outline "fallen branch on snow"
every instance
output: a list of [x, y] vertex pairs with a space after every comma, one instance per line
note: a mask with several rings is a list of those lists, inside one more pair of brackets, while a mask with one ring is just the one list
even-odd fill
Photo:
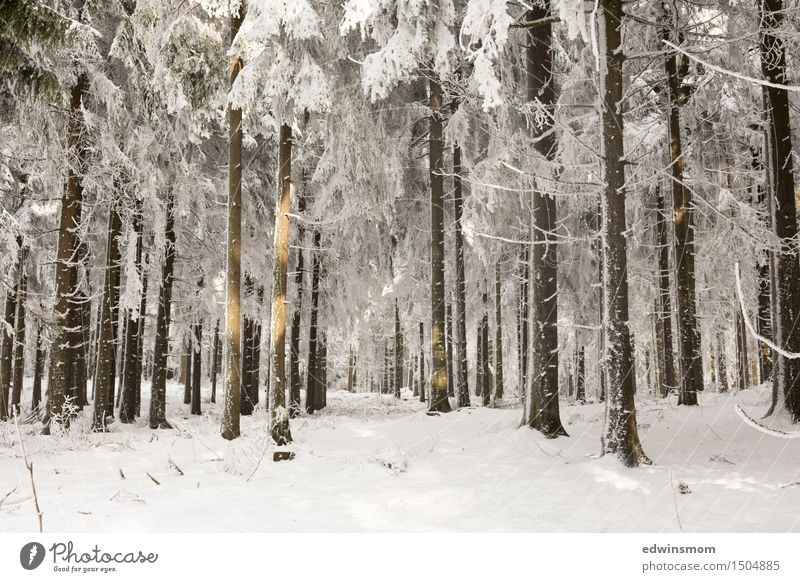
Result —
[[742, 409], [741, 405], [737, 404], [735, 407], [737, 414], [743, 419], [745, 423], [758, 430], [764, 433], [778, 438], [789, 439], [796, 439], [800, 438], [800, 432], [787, 432], [767, 427], [751, 417]]

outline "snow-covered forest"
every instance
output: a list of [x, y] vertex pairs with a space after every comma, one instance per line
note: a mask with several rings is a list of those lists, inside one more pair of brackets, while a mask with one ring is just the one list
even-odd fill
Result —
[[800, 531], [800, 267], [795, 166], [800, 120], [800, 1], [789, 0], [0, 0], [0, 531]]

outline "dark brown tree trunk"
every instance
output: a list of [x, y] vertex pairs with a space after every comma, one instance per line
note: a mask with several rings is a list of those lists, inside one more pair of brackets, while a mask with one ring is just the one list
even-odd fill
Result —
[[403, 356], [404, 352], [403, 337], [400, 320], [399, 311], [397, 300], [395, 300], [395, 338], [394, 353], [395, 357], [394, 368], [394, 383], [393, 390], [395, 398], [400, 398], [402, 389], [404, 369], [403, 368]]
[[320, 409], [326, 408], [327, 404], [328, 377], [327, 372], [328, 367], [327, 354], [327, 335], [324, 331], [320, 336], [319, 356], [318, 361], [320, 381]]
[[488, 306], [488, 294], [484, 291], [482, 299], [484, 311], [481, 327], [481, 332], [480, 336], [482, 360], [481, 363], [481, 393], [483, 406], [489, 406], [491, 403], [491, 394], [492, 396], [491, 384], [490, 343], [489, 339], [490, 333]]
[[741, 311], [737, 309], [734, 323], [736, 327], [735, 331], [737, 364], [737, 384], [738, 390], [742, 390], [747, 389], [750, 385], [748, 365], [749, 361], [747, 347], [747, 337], [744, 323]]
[[15, 416], [20, 414], [20, 407], [23, 384], [25, 353], [26, 312], [27, 290], [27, 273], [25, 263], [26, 251], [22, 249], [20, 257], [19, 279], [17, 285], [17, 294], [15, 324], [13, 341], [14, 349], [12, 383], [12, 412]]
[[253, 393], [258, 391], [259, 387], [257, 383], [253, 387], [253, 354], [253, 346], [255, 325], [255, 321], [249, 317], [243, 317], [241, 373], [240, 413], [243, 417], [252, 415], [255, 404]]
[[[667, 78], [667, 107], [673, 212], [675, 243], [674, 251], [677, 295], [677, 331], [680, 361], [680, 390], [678, 404], [697, 405], [697, 392], [703, 391], [703, 370], [700, 332], [696, 314], [696, 286], [692, 190], [684, 185], [684, 171], [685, 161], [682, 149], [680, 111], [688, 99], [688, 91], [682, 83], [685, 73], [678, 69], [676, 53], [671, 50], [665, 59], [665, 67]], [[660, 30], [661, 39], [668, 41], [671, 37], [669, 29], [665, 27]], [[665, 2], [665, 22], [671, 15], [666, 14]]]
[[311, 302], [309, 329], [306, 393], [305, 411], [310, 414], [317, 410], [316, 399], [318, 380], [316, 373], [317, 367], [317, 352], [318, 314], [320, 266], [319, 250], [321, 235], [320, 230], [315, 230], [313, 237], [314, 251], [312, 261]]
[[581, 403], [585, 403], [586, 398], [585, 395], [585, 350], [584, 346], [580, 346], [577, 352], [576, 381], [576, 400]]
[[623, 22], [622, 0], [603, 0], [601, 17], [603, 21], [599, 29], [604, 32], [604, 66], [602, 114], [605, 192], [602, 200], [604, 285], [603, 290], [605, 310], [604, 315], [605, 352], [604, 365], [607, 381], [606, 423], [603, 441], [603, 453], [616, 454], [625, 465], [631, 467], [650, 463], [641, 446], [638, 435], [634, 397], [634, 367], [629, 326], [626, 222], [625, 162], [623, 117], [621, 109], [623, 96], [623, 55], [621, 41]]
[[502, 324], [501, 289], [501, 280], [499, 264], [496, 266], [495, 289], [495, 321], [496, 325], [495, 344], [495, 399], [499, 399], [503, 398], [504, 392], [503, 357]]
[[286, 408], [286, 323], [286, 308], [288, 273], [289, 229], [289, 215], [291, 208], [291, 189], [292, 128], [284, 123], [280, 131], [278, 184], [279, 188], [275, 217], [274, 255], [272, 297], [272, 318], [270, 364], [272, 368], [271, 379], [271, 391], [269, 404], [270, 418], [270, 434], [275, 444], [279, 446], [292, 442], [289, 421], [289, 414]]
[[4, 317], [5, 324], [0, 330], [0, 338], [2, 338], [2, 345], [0, 349], [0, 420], [5, 420], [12, 413], [11, 406], [11, 387], [14, 349], [13, 351], [14, 340], [13, 331], [15, 327], [16, 305], [16, 289], [8, 289], [5, 296]]
[[216, 403], [216, 397], [217, 379], [219, 371], [220, 354], [219, 319], [216, 322], [212, 350], [212, 360], [211, 383], [211, 402]]
[[484, 364], [485, 356], [483, 342], [483, 335], [484, 319], [483, 315], [476, 326], [476, 362], [475, 395], [482, 398], [483, 394], [484, 378], [484, 373], [485, 369]]
[[530, 259], [530, 247], [526, 245], [523, 250], [522, 257], [522, 276], [520, 304], [520, 326], [521, 330], [519, 362], [520, 368], [520, 398], [523, 411], [523, 423], [527, 422], [529, 416], [528, 412], [530, 404], [528, 402], [529, 375], [530, 347], [529, 335], [530, 331], [530, 284], [531, 280]]
[[191, 414], [196, 415], [202, 415], [201, 404], [202, 354], [202, 320], [197, 320], [193, 327], [194, 342], [192, 348], [192, 377]]
[[356, 357], [353, 349], [351, 346], [348, 361], [347, 391], [352, 393], [355, 392], [355, 375]]
[[155, 338], [153, 356], [153, 367], [151, 383], [151, 396], [149, 416], [149, 427], [153, 429], [162, 428], [167, 429], [172, 428], [166, 418], [166, 388], [167, 366], [169, 350], [169, 333], [171, 322], [171, 308], [174, 272], [175, 248], [176, 237], [174, 227], [174, 194], [171, 187], [167, 194], [166, 206], [165, 237], [165, 244], [161, 284], [156, 321]]
[[136, 353], [136, 365], [134, 394], [135, 406], [135, 416], [141, 416], [141, 387], [143, 372], [143, 361], [144, 335], [146, 319], [146, 310], [148, 279], [146, 273], [143, 273], [142, 282], [142, 291], [139, 312]]
[[181, 369], [179, 381], [184, 384], [184, 404], [191, 404], [192, 378], [192, 351], [193, 349], [191, 336], [192, 332], [190, 327], [189, 334], [184, 336], [184, 341], [181, 359]]
[[463, 194], [461, 156], [461, 146], [455, 145], [453, 149], [454, 217], [454, 245], [456, 260], [456, 287], [455, 294], [456, 304], [455, 331], [454, 335], [455, 345], [455, 370], [454, 379], [455, 383], [456, 403], [457, 407], [469, 407], [470, 399], [468, 380], [467, 344], [466, 329], [466, 301], [463, 234], [462, 232]]
[[727, 391], [729, 387], [726, 364], [725, 344], [722, 338], [722, 334], [718, 333], [717, 336], [718, 374], [720, 389], [721, 393]]
[[40, 323], [37, 327], [37, 333], [33, 380], [32, 393], [31, 409], [37, 413], [42, 399], [42, 377], [44, 372], [45, 358], [45, 349], [42, 334], [42, 328]]
[[[140, 320], [144, 318], [144, 312], [139, 310], [135, 313], [129, 309], [124, 340], [124, 353], [125, 361], [123, 369], [123, 387], [120, 398], [119, 409], [119, 420], [123, 423], [134, 423], [136, 414], [136, 401], [137, 375], [140, 370], [139, 362]], [[136, 275], [142, 283], [142, 294], [146, 294], [146, 287], [144, 283], [143, 254], [143, 245], [142, 234], [143, 228], [142, 205], [141, 201], [137, 201], [136, 208], [133, 218], [133, 230], [136, 238], [135, 259]], [[140, 306], [143, 301], [140, 297]]]
[[[782, 239], [782, 247], [776, 258], [778, 309], [775, 333], [776, 343], [787, 352], [800, 352], [800, 326], [796, 323], [800, 315], [800, 264], [798, 260], [798, 235], [790, 112], [788, 90], [776, 87], [766, 87], [770, 131], [771, 173], [775, 203], [774, 216], [775, 234]], [[772, 84], [787, 85], [785, 40], [775, 32], [782, 27], [784, 18], [784, 3], [780, 0], [757, 0], [760, 14], [760, 46], [762, 75]], [[796, 422], [800, 420], [800, 359], [779, 358], [778, 374], [775, 380], [779, 391], [783, 393], [785, 406]]]
[[[548, 438], [567, 435], [560, 419], [559, 402], [559, 374], [557, 256], [557, 247], [554, 233], [557, 223], [557, 210], [555, 197], [536, 188], [533, 194], [533, 216], [534, 224], [532, 254], [533, 297], [532, 306], [532, 350], [533, 354], [530, 426], [539, 430]], [[529, 29], [526, 59], [527, 99], [542, 110], [541, 123], [532, 124], [535, 149], [546, 165], [552, 166], [556, 160], [557, 146], [554, 125], [556, 95], [553, 80], [552, 14], [549, 1], [533, 4], [527, 15], [528, 22], [543, 22]], [[545, 189], [552, 190], [551, 182], [545, 181]], [[548, 175], [555, 176], [556, 172], [551, 170]]]
[[116, 206], [109, 210], [107, 234], [106, 261], [106, 267], [104, 287], [102, 298], [102, 308], [98, 348], [97, 371], [97, 384], [95, 388], [92, 429], [96, 431], [107, 431], [107, 420], [109, 416], [108, 405], [111, 398], [113, 417], [113, 396], [115, 373], [115, 353], [116, 345], [114, 329], [114, 317], [119, 298], [120, 261], [119, 238], [121, 234], [122, 224], [120, 215]]
[[431, 192], [431, 345], [432, 352], [431, 369], [431, 392], [429, 406], [429, 412], [447, 413], [451, 410], [447, 392], [447, 376], [446, 353], [444, 338], [445, 330], [444, 217], [443, 166], [443, 122], [440, 110], [442, 106], [442, 89], [436, 76], [432, 74], [430, 80], [430, 106], [431, 110], [429, 140], [429, 172]]
[[419, 330], [420, 339], [419, 370], [419, 396], [420, 402], [426, 402], [427, 382], [425, 371], [424, 337], [424, 323], [420, 321]]
[[69, 380], [73, 374], [67, 324], [70, 320], [70, 313], [77, 307], [71, 299], [75, 296], [77, 283], [75, 256], [77, 245], [77, 234], [81, 221], [83, 190], [82, 180], [87, 154], [84, 142], [83, 99], [89, 88], [89, 80], [87, 74], [80, 74], [75, 85], [71, 88], [70, 109], [67, 132], [69, 153], [74, 162], [69, 167], [66, 187], [62, 199], [55, 273], [56, 298], [53, 311], [57, 319], [52, 340], [51, 361], [49, 371], [47, 408], [44, 421], [43, 434], [50, 434], [50, 424], [54, 418], [61, 420], [66, 424], [70, 421], [64, 414], [64, 407], [67, 401]]
[[670, 390], [677, 387], [673, 349], [672, 324], [672, 306], [671, 308], [669, 253], [667, 226], [667, 219], [664, 202], [664, 197], [659, 186], [657, 186], [656, 199], [657, 206], [656, 221], [656, 242], [658, 250], [658, 283], [659, 295], [658, 300], [657, 323], [662, 340], [662, 344], [658, 356], [664, 373], [661, 396], [666, 397]]
[[[301, 412], [301, 388], [303, 384], [303, 380], [300, 369], [300, 342], [304, 286], [304, 255], [302, 247], [305, 229], [298, 223], [297, 228], [297, 260], [295, 274], [295, 282], [297, 297], [296, 304], [292, 316], [290, 354], [290, 397], [289, 408], [290, 418], [296, 418]], [[306, 182], [304, 173], [303, 188], [297, 197], [298, 214], [302, 214], [305, 210], [305, 198], [303, 190]]]
[[[757, 330], [760, 336], [773, 340], [772, 327], [772, 291], [770, 281], [771, 277], [770, 270], [771, 254], [770, 250], [764, 250], [757, 263], [758, 275], [758, 309]], [[766, 344], [761, 344], [758, 351], [759, 381], [763, 383], [769, 380], [772, 374], [772, 351]], [[763, 161], [763, 151], [759, 148], [751, 147], [751, 163], [753, 171], [757, 173], [763, 173], [765, 169]], [[765, 209], [767, 197], [767, 189], [760, 182], [755, 188], [755, 195], [753, 201], [760, 210]], [[767, 228], [772, 229], [771, 213], [768, 213], [764, 221]]]
[[446, 307], [445, 332], [446, 348], [447, 374], [448, 384], [448, 397], [455, 397], [454, 371], [453, 366], [453, 348], [452, 317], [452, 304], [448, 303]]

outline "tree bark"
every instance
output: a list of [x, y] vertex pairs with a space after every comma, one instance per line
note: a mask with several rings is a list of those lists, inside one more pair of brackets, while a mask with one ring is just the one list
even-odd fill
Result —
[[37, 413], [42, 399], [42, 378], [44, 370], [45, 360], [45, 349], [42, 334], [42, 328], [40, 323], [37, 328], [36, 351], [35, 351], [31, 409]]
[[658, 302], [657, 323], [662, 340], [661, 348], [658, 354], [664, 374], [661, 389], [661, 396], [666, 397], [670, 390], [677, 386], [675, 375], [675, 366], [673, 349], [672, 316], [670, 285], [669, 250], [667, 228], [667, 219], [664, 202], [664, 198], [661, 188], [657, 185], [656, 198], [656, 233], [658, 253], [658, 285], [659, 293]]
[[[228, 441], [240, 437], [241, 361], [241, 222], [242, 186], [242, 110], [229, 107], [229, 159], [228, 176], [229, 180], [226, 288], [226, 351], [226, 389], [224, 395], [221, 425], [221, 436]], [[244, 2], [238, 12], [230, 17], [230, 44], [232, 45], [244, 18], [245, 9]], [[232, 87], [243, 66], [242, 58], [234, 54], [231, 58], [230, 69], [230, 86]]]
[[395, 357], [394, 374], [394, 388], [393, 393], [396, 398], [400, 399], [403, 381], [403, 355], [404, 351], [403, 342], [403, 337], [400, 320], [399, 311], [397, 300], [395, 300], [395, 340], [394, 353]]
[[432, 73], [429, 83], [430, 91], [430, 106], [431, 110], [429, 140], [429, 172], [431, 192], [431, 345], [432, 352], [431, 371], [431, 392], [429, 406], [429, 412], [447, 413], [451, 410], [447, 392], [447, 377], [446, 354], [444, 338], [445, 303], [444, 242], [444, 210], [443, 173], [443, 123], [440, 110], [442, 105], [442, 88], [436, 75]]
[[292, 442], [289, 421], [289, 415], [286, 409], [286, 351], [285, 347], [287, 282], [288, 276], [289, 214], [291, 207], [292, 184], [291, 179], [292, 129], [289, 125], [283, 124], [280, 131], [278, 184], [279, 192], [275, 216], [274, 257], [272, 296], [271, 363], [272, 370], [271, 391], [269, 406], [270, 416], [270, 434], [275, 444], [281, 446]]
[[603, 441], [603, 453], [616, 454], [625, 465], [631, 467], [650, 463], [641, 446], [638, 435], [634, 397], [634, 370], [629, 326], [626, 223], [626, 207], [623, 115], [621, 110], [623, 95], [623, 55], [621, 43], [623, 20], [622, 0], [603, 0], [600, 18], [604, 19], [599, 28], [604, 34], [604, 70], [601, 85], [604, 89], [602, 96], [602, 116], [605, 190], [602, 202], [602, 232], [604, 279], [603, 283], [605, 352], [604, 363], [607, 379], [606, 425]]
[[19, 279], [17, 285], [17, 291], [15, 325], [13, 341], [14, 349], [12, 383], [12, 397], [11, 402], [13, 414], [18, 416], [20, 412], [21, 397], [23, 385], [25, 353], [26, 309], [27, 291], [27, 271], [25, 263], [27, 252], [23, 249], [20, 256]]
[[495, 399], [499, 399], [503, 398], [504, 392], [503, 352], [502, 327], [501, 285], [501, 277], [499, 264], [497, 264], [495, 274], [495, 321], [496, 325], [495, 344]]
[[[298, 417], [301, 409], [301, 388], [303, 381], [300, 369], [300, 341], [304, 285], [304, 256], [302, 246], [304, 235], [304, 229], [301, 224], [297, 224], [297, 238], [298, 242], [297, 259], [295, 274], [295, 284], [297, 291], [297, 298], [292, 317], [291, 330], [290, 359], [290, 397], [289, 408], [290, 418]], [[305, 210], [305, 197], [303, 191], [298, 196], [298, 213], [302, 214]], [[304, 178], [303, 188], [307, 182]]]
[[[685, 73], [682, 67], [679, 71], [675, 51], [670, 51], [665, 59], [665, 69], [667, 77], [667, 108], [673, 213], [675, 240], [674, 250], [677, 297], [677, 331], [680, 361], [680, 390], [678, 404], [698, 405], [697, 392], [703, 391], [703, 371], [700, 332], [696, 314], [696, 286], [692, 190], [684, 186], [684, 172], [685, 162], [682, 148], [680, 110], [689, 98], [688, 91], [682, 83]], [[665, 27], [660, 30], [662, 40], [670, 40], [670, 30]], [[664, 3], [664, 20], [668, 18], [666, 3]]]
[[463, 194], [461, 156], [461, 149], [459, 145], [454, 145], [453, 152], [453, 178], [454, 192], [453, 196], [454, 208], [454, 242], [456, 261], [456, 294], [455, 345], [455, 361], [456, 403], [457, 407], [468, 407], [470, 403], [470, 396], [468, 382], [467, 344], [466, 329], [466, 302], [464, 256], [464, 248], [462, 228], [463, 202]]
[[89, 77], [82, 72], [70, 92], [70, 106], [67, 133], [68, 148], [74, 163], [69, 165], [67, 183], [62, 199], [55, 273], [55, 283], [56, 295], [54, 309], [56, 323], [52, 340], [51, 361], [49, 371], [47, 407], [42, 434], [50, 434], [50, 424], [54, 418], [63, 421], [66, 426], [70, 419], [64, 413], [64, 407], [67, 402], [68, 384], [72, 370], [68, 328], [64, 324], [70, 320], [70, 314], [77, 307], [72, 300], [76, 292], [77, 280], [74, 256], [77, 245], [77, 234], [81, 221], [83, 194], [83, 176], [87, 153], [84, 142], [83, 99], [89, 88]]
[[[539, 430], [548, 438], [567, 435], [560, 419], [559, 402], [558, 288], [557, 283], [558, 266], [557, 249], [554, 233], [557, 223], [556, 199], [537, 186], [532, 195], [534, 227], [531, 264], [533, 281], [532, 321], [533, 329], [531, 346], [533, 354], [530, 426]], [[528, 22], [543, 21], [541, 25], [529, 28], [526, 61], [527, 99], [542, 110], [541, 123], [532, 124], [535, 150], [548, 166], [556, 161], [557, 147], [554, 121], [556, 97], [553, 77], [552, 14], [549, 1], [533, 4], [527, 15]], [[552, 190], [552, 181], [544, 182], [546, 189]], [[548, 176], [553, 177], [556, 172], [550, 171]]]
[[220, 342], [219, 331], [219, 319], [217, 319], [215, 327], [212, 349], [212, 361], [211, 384], [211, 402], [216, 403], [216, 395], [217, 379], [219, 371], [220, 352], [219, 347]]
[[169, 336], [171, 321], [171, 308], [174, 272], [175, 248], [176, 237], [174, 227], [174, 193], [170, 187], [167, 194], [166, 206], [165, 243], [161, 285], [157, 312], [153, 360], [153, 369], [151, 381], [151, 397], [149, 415], [149, 428], [154, 429], [162, 428], [169, 429], [173, 427], [166, 421], [166, 387], [167, 365], [169, 350]]
[[15, 288], [6, 290], [4, 310], [4, 325], [0, 331], [0, 338], [2, 338], [2, 344], [0, 350], [0, 420], [5, 420], [12, 413], [11, 404], [11, 388], [14, 350], [13, 350], [16, 309], [16, 285]]
[[115, 373], [115, 358], [116, 340], [114, 331], [114, 317], [119, 298], [120, 261], [119, 238], [121, 234], [122, 224], [118, 209], [115, 204], [109, 211], [109, 215], [107, 232], [106, 267], [104, 288], [102, 298], [102, 311], [101, 315], [97, 362], [98, 367], [93, 410], [93, 430], [102, 432], [107, 430], [108, 404], [111, 398], [113, 416], [113, 396]]
[[[144, 313], [139, 309], [135, 312], [129, 311], [124, 342], [125, 363], [123, 369], [123, 387], [119, 404], [119, 420], [123, 423], [134, 423], [136, 414], [136, 401], [137, 375], [139, 371], [139, 347], [140, 320], [144, 318]], [[136, 238], [135, 261], [136, 275], [142, 283], [142, 295], [146, 295], [146, 287], [144, 283], [143, 254], [143, 244], [142, 235], [143, 229], [142, 202], [137, 200], [136, 209], [133, 218], [133, 230]], [[142, 302], [140, 297], [140, 307]]]
[[455, 397], [454, 371], [453, 366], [453, 353], [452, 312], [452, 303], [446, 304], [445, 327], [446, 356], [447, 368], [448, 392], [448, 397]]
[[314, 251], [312, 261], [311, 300], [311, 307], [309, 325], [306, 395], [305, 411], [310, 415], [317, 410], [317, 404], [316, 397], [318, 385], [317, 371], [317, 348], [319, 287], [320, 271], [321, 267], [319, 253], [321, 234], [319, 230], [315, 230], [313, 237]]
[[198, 319], [193, 327], [194, 341], [192, 347], [192, 372], [191, 415], [202, 415], [201, 404], [202, 352], [202, 320]]
[[427, 382], [425, 371], [424, 337], [424, 323], [420, 321], [419, 329], [420, 343], [419, 366], [419, 398], [420, 402], [426, 402]]

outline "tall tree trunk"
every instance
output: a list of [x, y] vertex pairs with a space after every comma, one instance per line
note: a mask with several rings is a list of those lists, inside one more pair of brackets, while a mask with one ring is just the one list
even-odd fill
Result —
[[431, 393], [428, 411], [445, 413], [451, 410], [447, 392], [447, 377], [446, 354], [444, 338], [445, 303], [444, 242], [444, 203], [443, 180], [443, 123], [440, 110], [442, 105], [442, 89], [436, 74], [431, 74], [430, 83], [430, 106], [431, 110], [429, 140], [429, 171], [431, 194], [431, 345], [432, 352], [431, 371]]
[[447, 374], [448, 384], [448, 397], [455, 397], [455, 387], [454, 380], [455, 372], [453, 368], [453, 334], [452, 327], [453, 323], [452, 318], [452, 303], [448, 303], [446, 306], [445, 332], [446, 348]]
[[476, 348], [475, 385], [475, 395], [481, 397], [482, 401], [484, 382], [484, 374], [485, 370], [484, 363], [485, 357], [483, 341], [485, 317], [482, 315], [476, 326], [476, 331], [475, 344]]
[[398, 303], [395, 299], [395, 344], [394, 349], [395, 353], [394, 380], [394, 395], [397, 399], [401, 397], [401, 393], [403, 381], [403, 356], [404, 352], [403, 341], [403, 337], [400, 320]]
[[[757, 263], [758, 275], [758, 308], [757, 331], [763, 337], [772, 339], [772, 292], [770, 282], [770, 268], [771, 254], [770, 250], [764, 250]], [[766, 344], [762, 344], [758, 351], [759, 379], [762, 383], [768, 381], [772, 373], [772, 351]], [[755, 173], [763, 173], [765, 169], [763, 161], [763, 149], [751, 147], [751, 166]], [[759, 210], [765, 209], [767, 199], [767, 189], [759, 182], [755, 187], [754, 202]], [[764, 221], [767, 228], [772, 228], [771, 213], [770, 211]]]
[[191, 415], [202, 415], [201, 404], [202, 354], [202, 320], [198, 319], [193, 326], [194, 341], [192, 347], [192, 376]]
[[[682, 151], [680, 109], [688, 100], [688, 91], [682, 82], [686, 72], [679, 70], [675, 51], [670, 51], [665, 59], [665, 69], [667, 77], [667, 107], [673, 212], [675, 240], [675, 271], [677, 295], [677, 313], [680, 366], [680, 390], [678, 404], [697, 405], [697, 392], [703, 390], [703, 370], [700, 332], [696, 314], [696, 290], [694, 236], [692, 190], [684, 186], [684, 156]], [[670, 30], [665, 27], [660, 30], [662, 40], [670, 40]], [[667, 15], [667, 3], [664, 3], [666, 21], [672, 14]]]
[[211, 383], [211, 402], [216, 403], [216, 397], [217, 379], [219, 371], [220, 352], [219, 347], [220, 342], [219, 331], [219, 319], [217, 319], [215, 327], [212, 349], [212, 360]]
[[743, 317], [740, 310], [736, 309], [736, 318], [734, 318], [736, 343], [737, 351], [736, 350], [737, 362], [737, 386], [740, 391], [748, 388], [750, 384], [749, 377], [748, 363], [747, 338]]
[[327, 336], [326, 332], [321, 332], [320, 337], [319, 356], [318, 360], [320, 383], [320, 409], [325, 408], [327, 405], [328, 378], [327, 372], [328, 368], [327, 351]]
[[661, 396], [665, 397], [671, 389], [677, 386], [675, 375], [675, 366], [673, 349], [672, 320], [672, 314], [669, 273], [670, 273], [667, 222], [664, 199], [660, 186], [657, 186], [656, 197], [656, 242], [658, 250], [658, 283], [659, 295], [658, 300], [657, 323], [662, 340], [661, 348], [657, 354], [664, 372]]
[[347, 390], [352, 393], [355, 392], [355, 373], [356, 357], [352, 346], [349, 353], [348, 362]]
[[425, 371], [424, 337], [424, 323], [420, 321], [419, 330], [420, 339], [419, 370], [419, 396], [420, 402], [426, 402], [427, 382]]
[[586, 398], [585, 395], [585, 348], [581, 345], [577, 352], [576, 381], [576, 400], [581, 403], [585, 403]]
[[66, 187], [62, 199], [55, 273], [55, 283], [56, 295], [54, 309], [56, 323], [52, 340], [51, 361], [49, 371], [47, 407], [42, 434], [50, 434], [50, 424], [54, 418], [68, 423], [69, 419], [63, 414], [67, 398], [68, 384], [72, 369], [68, 329], [65, 325], [76, 306], [71, 300], [75, 295], [77, 283], [76, 266], [74, 259], [78, 231], [81, 221], [83, 194], [83, 184], [82, 180], [87, 154], [84, 142], [83, 99], [89, 88], [88, 75], [81, 73], [71, 91], [67, 135], [70, 158], [75, 161], [69, 167]]
[[[290, 418], [294, 418], [299, 415], [301, 408], [301, 388], [303, 381], [300, 369], [300, 341], [304, 285], [304, 256], [302, 246], [305, 229], [298, 223], [297, 228], [297, 260], [295, 274], [295, 282], [297, 297], [296, 304], [292, 315], [291, 332], [290, 357], [290, 397], [289, 408]], [[298, 213], [302, 214], [305, 210], [305, 199], [304, 192], [300, 192], [298, 196]], [[306, 182], [304, 173], [303, 188]]]
[[489, 340], [490, 333], [488, 305], [488, 294], [484, 291], [482, 298], [483, 306], [483, 317], [481, 325], [481, 332], [480, 336], [482, 360], [481, 363], [481, 393], [483, 406], [489, 406], [491, 403], [491, 394], [492, 396], [491, 386], [490, 341]]
[[521, 331], [519, 360], [520, 372], [520, 397], [523, 413], [523, 424], [527, 423], [529, 418], [528, 412], [530, 404], [528, 400], [530, 349], [530, 290], [531, 274], [530, 261], [531, 257], [530, 248], [527, 244], [523, 250], [522, 278], [520, 304], [520, 325]]
[[718, 374], [720, 389], [721, 393], [727, 391], [729, 387], [727, 372], [725, 346], [721, 333], [717, 333], [717, 348]]
[[12, 383], [12, 412], [15, 416], [20, 414], [21, 395], [23, 386], [25, 351], [26, 311], [27, 289], [27, 273], [25, 262], [27, 251], [22, 249], [20, 256], [19, 279], [17, 285], [17, 294], [15, 324], [13, 341], [14, 349]]
[[[226, 331], [225, 335], [226, 379], [221, 425], [221, 434], [224, 439], [231, 440], [240, 437], [241, 361], [241, 228], [242, 181], [242, 110], [229, 107], [229, 175], [226, 289]], [[230, 16], [230, 41], [232, 45], [244, 18], [245, 7], [243, 2], [237, 13]], [[236, 55], [231, 57], [230, 72], [230, 86], [232, 87], [243, 65], [242, 59]]]
[[93, 431], [105, 431], [108, 414], [108, 406], [109, 398], [113, 398], [114, 381], [115, 351], [115, 338], [113, 321], [115, 308], [118, 304], [119, 294], [120, 260], [119, 240], [122, 226], [121, 217], [115, 204], [109, 211], [107, 235], [105, 283], [102, 298], [102, 309], [97, 364], [98, 368], [93, 411]]
[[[567, 435], [560, 419], [559, 402], [559, 377], [557, 249], [554, 233], [557, 223], [557, 210], [555, 197], [542, 191], [540, 186], [533, 191], [533, 216], [534, 224], [532, 254], [533, 298], [532, 307], [532, 350], [533, 354], [530, 426], [539, 430], [548, 438]], [[556, 160], [557, 148], [554, 120], [556, 98], [553, 77], [552, 14], [549, 1], [533, 4], [527, 15], [528, 22], [543, 22], [529, 29], [526, 60], [527, 99], [542, 109], [541, 123], [532, 124], [535, 149], [548, 166], [552, 166]], [[545, 189], [552, 190], [551, 182], [545, 182]], [[555, 175], [555, 171], [549, 171], [550, 178]]]
[[139, 312], [136, 353], [136, 365], [134, 394], [135, 408], [135, 416], [141, 416], [141, 387], [143, 372], [143, 361], [144, 335], [146, 319], [147, 294], [148, 282], [147, 273], [143, 273], [142, 284], [142, 291]]
[[6, 290], [4, 310], [4, 324], [0, 330], [0, 338], [2, 338], [2, 346], [0, 350], [0, 420], [5, 420], [12, 413], [11, 406], [11, 390], [14, 348], [14, 336], [16, 309], [16, 285], [15, 288]]
[[[140, 321], [145, 315], [140, 309], [134, 311], [129, 309], [124, 340], [124, 351], [125, 363], [123, 369], [123, 387], [120, 398], [119, 407], [119, 420], [123, 423], [134, 423], [136, 413], [136, 398], [137, 374], [139, 370], [139, 352], [138, 347], [139, 343]], [[133, 231], [136, 238], [135, 261], [136, 275], [142, 283], [142, 294], [146, 294], [146, 288], [144, 284], [143, 253], [143, 245], [142, 234], [143, 228], [142, 205], [141, 200], [137, 200], [135, 212], [133, 218]]]
[[312, 256], [311, 305], [309, 325], [309, 331], [306, 387], [306, 399], [305, 410], [309, 415], [317, 410], [316, 398], [318, 379], [316, 374], [317, 366], [317, 350], [318, 314], [320, 266], [319, 250], [321, 235], [320, 230], [315, 230], [313, 237], [314, 252]]
[[502, 321], [501, 292], [501, 280], [499, 264], [496, 266], [495, 279], [495, 321], [496, 325], [495, 346], [495, 398], [499, 399], [503, 398], [504, 392], [503, 360]]
[[291, 209], [291, 198], [292, 186], [291, 177], [292, 129], [289, 125], [283, 124], [280, 131], [278, 184], [279, 192], [275, 216], [274, 258], [272, 294], [272, 314], [271, 347], [272, 385], [269, 405], [270, 415], [270, 433], [273, 440], [279, 446], [290, 443], [292, 439], [289, 423], [289, 415], [286, 409], [286, 354], [285, 343], [286, 321], [286, 298], [288, 273], [289, 213]]
[[174, 272], [175, 248], [176, 237], [174, 227], [174, 193], [171, 187], [167, 192], [165, 231], [165, 244], [161, 285], [159, 296], [153, 356], [153, 369], [151, 381], [151, 396], [149, 416], [149, 428], [154, 429], [161, 428], [168, 429], [172, 428], [166, 419], [166, 387], [167, 365], [169, 350], [169, 336], [171, 321], [171, 308]]
[[470, 399], [468, 380], [467, 344], [466, 329], [466, 302], [464, 256], [464, 248], [462, 228], [463, 204], [463, 195], [461, 155], [461, 147], [456, 144], [453, 148], [453, 182], [454, 192], [453, 196], [454, 218], [454, 246], [456, 262], [455, 276], [456, 281], [455, 297], [456, 301], [455, 334], [455, 371], [454, 378], [456, 385], [455, 390], [457, 407], [469, 407]]
[[604, 284], [603, 288], [605, 321], [603, 326], [605, 353], [604, 362], [607, 378], [606, 426], [603, 441], [603, 452], [617, 455], [625, 465], [631, 467], [650, 463], [641, 446], [638, 435], [634, 397], [634, 374], [629, 322], [627, 265], [625, 167], [624, 131], [622, 110], [623, 88], [622, 70], [624, 58], [621, 43], [623, 20], [622, 0], [603, 0], [600, 30], [604, 32], [604, 65], [602, 115], [605, 193], [602, 200]]

